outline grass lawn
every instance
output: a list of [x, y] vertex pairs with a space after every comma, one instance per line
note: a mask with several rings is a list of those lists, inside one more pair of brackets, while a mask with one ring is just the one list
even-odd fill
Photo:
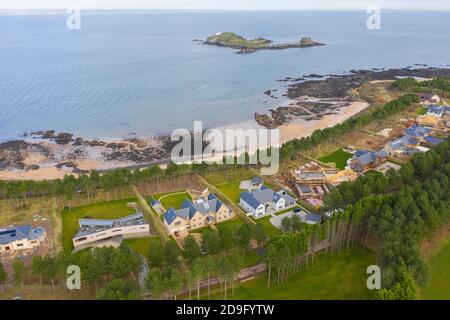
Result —
[[[262, 300], [266, 299], [277, 300], [285, 299], [292, 300], [330, 300], [334, 299], [338, 300], [353, 299], [361, 300], [370, 298], [371, 294], [366, 285], [367, 276], [366, 271], [368, 266], [374, 264], [376, 259], [375, 253], [363, 248], [353, 248], [327, 258], [323, 255], [316, 259], [314, 265], [309, 267], [307, 270], [292, 276], [279, 286], [273, 285], [268, 289], [267, 286], [267, 275], [262, 276], [257, 279], [240, 284], [233, 297], [230, 290], [228, 294], [229, 299], [236, 300]], [[221, 295], [217, 294], [213, 297], [219, 299]]]
[[128, 199], [116, 201], [107, 202], [103, 202], [91, 205], [75, 208], [70, 211], [66, 209], [61, 212], [63, 228], [63, 246], [65, 251], [73, 251], [72, 237], [77, 233], [79, 226], [79, 219], [89, 216], [90, 218], [101, 219], [115, 219], [127, 216], [136, 212], [133, 208], [127, 206], [127, 203], [132, 202], [136, 202], [136, 199]]
[[225, 195], [232, 201], [235, 203], [239, 203], [240, 199], [240, 193], [246, 190], [243, 190], [239, 189], [240, 183], [240, 181], [234, 181], [236, 182], [231, 182], [218, 185], [216, 185], [217, 189]]
[[328, 155], [320, 158], [318, 160], [324, 163], [334, 163], [337, 169], [344, 170], [348, 159], [352, 158], [352, 154], [346, 152], [341, 149], [339, 149]]
[[219, 231], [227, 229], [236, 229], [245, 223], [238, 217], [237, 217], [232, 220], [227, 221], [222, 223], [216, 224], [216, 228], [217, 227]]
[[419, 108], [418, 108], [415, 113], [415, 114], [419, 116], [424, 115], [427, 113], [427, 108], [423, 107]]
[[160, 194], [156, 195], [152, 198], [155, 198], [159, 200], [166, 209], [172, 208], [177, 209], [179, 209], [181, 205], [186, 198], [191, 200], [191, 198], [188, 192], [184, 191], [177, 191], [179, 192], [175, 192], [163, 194]]
[[428, 258], [427, 261], [429, 267], [430, 275], [430, 280], [425, 287], [420, 290], [420, 298], [428, 300], [446, 300], [450, 299], [450, 239], [446, 239], [442, 244], [437, 251]]
[[266, 217], [258, 219], [253, 219], [259, 224], [261, 224], [269, 237], [280, 233], [281, 231], [274, 226], [272, 224], [270, 221], [271, 216], [266, 216]]
[[150, 245], [151, 242], [159, 242], [161, 241], [158, 237], [154, 236], [153, 237], [136, 239], [128, 239], [123, 242], [126, 244], [138, 253], [147, 258], [149, 257]]

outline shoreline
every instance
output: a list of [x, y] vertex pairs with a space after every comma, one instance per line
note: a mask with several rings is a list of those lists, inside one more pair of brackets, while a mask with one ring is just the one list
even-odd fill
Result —
[[[170, 159], [171, 150], [179, 141], [172, 142], [169, 135], [144, 138], [135, 137], [115, 139], [111, 138], [89, 140], [66, 133], [56, 133], [52, 130], [27, 133], [17, 140], [0, 143], [0, 180], [46, 180], [59, 179], [69, 174], [77, 176], [87, 173], [91, 170], [105, 171], [120, 168], [132, 169], [145, 167], [153, 164], [166, 165]], [[254, 120], [245, 120], [239, 123], [218, 127], [215, 129], [240, 128], [244, 130], [251, 128], [280, 129], [280, 145], [289, 141], [309, 136], [316, 130], [328, 128], [340, 123], [356, 115], [368, 107], [369, 103], [349, 96], [350, 91], [366, 83], [393, 81], [401, 77], [414, 77], [429, 79], [438, 76], [450, 76], [450, 68], [425, 67], [416, 69], [406, 68], [377, 71], [371, 70], [353, 70], [348, 74], [322, 76], [317, 74], [317, 79], [291, 82], [286, 87], [286, 93], [282, 95], [289, 100], [275, 109], [270, 109], [268, 115], [255, 115]], [[257, 151], [237, 146], [235, 153], [240, 154], [246, 151], [250, 153]], [[293, 80], [309, 78], [305, 76]], [[211, 161], [215, 159], [204, 159], [204, 161]], [[265, 121], [260, 121], [262, 116]]]

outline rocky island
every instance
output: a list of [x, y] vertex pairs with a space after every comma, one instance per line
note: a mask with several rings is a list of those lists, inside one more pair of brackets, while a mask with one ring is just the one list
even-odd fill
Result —
[[274, 44], [272, 40], [262, 38], [258, 38], [249, 40], [238, 34], [231, 32], [225, 32], [221, 33], [218, 33], [215, 35], [208, 37], [204, 44], [225, 47], [234, 49], [239, 50], [235, 53], [240, 54], [250, 54], [255, 52], [259, 50], [281, 50], [295, 48], [303, 48], [319, 46], [323, 46], [324, 44], [314, 41], [310, 38], [303, 37], [300, 41], [296, 43], [282, 44]]

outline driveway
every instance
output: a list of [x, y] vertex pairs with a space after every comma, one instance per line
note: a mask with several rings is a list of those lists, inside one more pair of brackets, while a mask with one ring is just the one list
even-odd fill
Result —
[[274, 215], [274, 213], [270, 219], [271, 224], [277, 228], [280, 229], [281, 227], [281, 221], [286, 217], [290, 218], [294, 215], [296, 215], [300, 217], [302, 221], [304, 221], [307, 215], [307, 213], [303, 211], [296, 213], [292, 212], [294, 211], [290, 211], [281, 215]]

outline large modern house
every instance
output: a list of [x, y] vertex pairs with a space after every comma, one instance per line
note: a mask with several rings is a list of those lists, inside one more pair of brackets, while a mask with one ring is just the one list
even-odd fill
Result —
[[142, 213], [137, 213], [126, 217], [117, 219], [79, 219], [79, 225], [80, 227], [77, 233], [73, 238], [74, 251], [78, 251], [90, 247], [113, 246], [119, 246], [123, 239], [138, 238], [150, 236], [150, 229], [149, 224], [145, 221]]
[[278, 192], [275, 192], [271, 189], [263, 185], [260, 189], [253, 191], [242, 192], [240, 195], [240, 206], [250, 215], [256, 218], [264, 216], [271, 209], [274, 211], [282, 210], [291, 206], [295, 205], [295, 199], [289, 195], [286, 191], [282, 190]]
[[181, 208], [177, 210], [170, 208], [163, 215], [164, 224], [170, 234], [187, 230], [192, 230], [208, 226], [212, 224], [220, 223], [228, 220], [234, 217], [233, 211], [219, 199], [218, 199], [216, 195], [211, 193], [204, 197], [199, 198], [194, 201], [193, 202], [187, 199], [182, 203]]
[[34, 228], [30, 225], [24, 225], [22, 226], [12, 227], [4, 229], [0, 229], [0, 253], [14, 253], [18, 251], [27, 250], [33, 249], [43, 244], [46, 238], [47, 234], [45, 229], [41, 227]]
[[387, 152], [383, 150], [378, 152], [369, 151], [365, 150], [358, 150], [355, 154], [354, 158], [351, 162], [350, 166], [353, 171], [360, 173], [370, 169], [375, 168], [381, 164], [387, 161], [388, 156]]

